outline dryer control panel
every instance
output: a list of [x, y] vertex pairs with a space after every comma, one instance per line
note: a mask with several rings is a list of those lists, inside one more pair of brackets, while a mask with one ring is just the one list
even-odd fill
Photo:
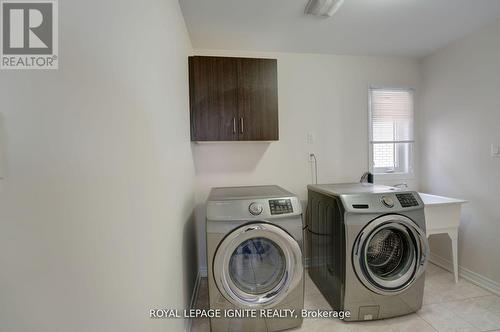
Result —
[[291, 199], [274, 199], [276, 200], [271, 199], [270, 201], [269, 199], [269, 204], [271, 215], [275, 215], [289, 213], [293, 213], [293, 208], [292, 204]]
[[270, 220], [288, 218], [302, 215], [302, 208], [300, 200], [296, 197], [280, 197], [264, 198], [254, 197], [256, 198], [238, 200], [212, 201], [207, 201], [207, 220], [229, 221], [246, 220]]

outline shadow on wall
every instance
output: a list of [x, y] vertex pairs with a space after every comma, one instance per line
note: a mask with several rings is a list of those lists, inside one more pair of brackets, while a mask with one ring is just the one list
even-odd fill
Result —
[[183, 235], [183, 246], [182, 253], [184, 280], [186, 280], [184, 292], [185, 296], [185, 303], [184, 308], [190, 308], [194, 288], [198, 275], [198, 264], [197, 255], [196, 222], [194, 210], [184, 224]]
[[429, 237], [429, 243], [430, 249], [432, 254], [436, 254], [441, 257], [450, 261], [452, 261], [451, 250], [451, 241], [448, 235], [446, 234], [434, 234]]
[[197, 249], [198, 265], [200, 276], [205, 277], [207, 276], [206, 248], [206, 202], [197, 203], [195, 209], [196, 237]]
[[7, 164], [6, 165], [7, 146], [8, 146], [7, 141], [8, 138], [6, 134], [6, 131], [4, 123], [4, 118], [3, 114], [0, 114], [0, 179], [4, 177], [7, 172], [6, 166]]
[[254, 142], [215, 142], [213, 143], [203, 143], [193, 144], [192, 150], [196, 173], [229, 173], [250, 172], [254, 170], [270, 146], [270, 142], [261, 142], [257, 144]]

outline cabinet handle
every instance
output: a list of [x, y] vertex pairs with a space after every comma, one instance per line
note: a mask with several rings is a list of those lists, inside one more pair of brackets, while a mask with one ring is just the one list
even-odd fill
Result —
[[237, 133], [236, 132], [236, 119], [237, 118], [233, 117], [233, 134]]
[[240, 118], [240, 132], [243, 133], [244, 133], [244, 118], [242, 118], [244, 117]]

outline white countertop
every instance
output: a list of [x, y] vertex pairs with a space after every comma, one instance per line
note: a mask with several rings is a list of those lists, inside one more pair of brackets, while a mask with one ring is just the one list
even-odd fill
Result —
[[424, 193], [419, 193], [420, 196], [425, 206], [426, 205], [434, 205], [455, 204], [460, 204], [467, 203], [467, 201], [462, 199], [452, 198], [435, 195]]

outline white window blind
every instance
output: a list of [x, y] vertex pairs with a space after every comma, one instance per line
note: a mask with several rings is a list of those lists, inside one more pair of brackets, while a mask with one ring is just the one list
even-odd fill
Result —
[[410, 173], [412, 170], [412, 159], [414, 138], [413, 133], [413, 90], [407, 89], [379, 89], [372, 88], [370, 91], [370, 145], [371, 171], [375, 173]]

